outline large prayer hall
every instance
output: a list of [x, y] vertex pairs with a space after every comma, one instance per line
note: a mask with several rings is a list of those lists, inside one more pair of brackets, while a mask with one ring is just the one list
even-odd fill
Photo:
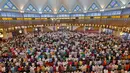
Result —
[[130, 0], [0, 0], [0, 73], [130, 73]]

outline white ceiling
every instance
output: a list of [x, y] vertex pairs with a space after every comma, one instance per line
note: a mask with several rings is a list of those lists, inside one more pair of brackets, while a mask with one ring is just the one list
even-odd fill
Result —
[[[36, 7], [39, 12], [42, 11], [43, 8], [47, 5], [51, 6], [53, 11], [57, 12], [62, 5], [66, 7], [69, 11], [70, 12], [71, 12], [73, 8], [77, 5], [80, 5], [85, 13], [86, 10], [87, 11], [92, 4], [95, 3], [99, 6], [100, 10], [103, 9], [105, 9], [107, 5], [112, 1], [110, 0], [9, 0], [14, 3], [19, 10], [23, 10], [24, 12], [24, 9], [28, 6], [26, 5], [31, 4], [35, 7], [35, 9]], [[119, 5], [124, 6], [128, 5], [128, 2], [130, 2], [130, 0], [116, 0], [121, 4]], [[1, 3], [1, 8], [2, 6], [3, 5], [5, 4], [3, 3], [7, 1], [6, 0], [2, 0], [4, 1]], [[117, 9], [116, 7], [115, 9]]]

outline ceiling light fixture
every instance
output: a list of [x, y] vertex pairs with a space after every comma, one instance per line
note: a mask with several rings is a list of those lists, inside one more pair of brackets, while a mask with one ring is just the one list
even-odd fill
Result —
[[122, 6], [121, 9], [127, 8], [126, 7], [126, 6]]
[[55, 14], [57, 14], [56, 10], [54, 13]]
[[24, 13], [24, 11], [19, 11], [22, 13]]
[[103, 9], [99, 11], [103, 12], [105, 10]]
[[71, 13], [70, 11], [69, 13]]
[[39, 14], [42, 14], [42, 12], [39, 12]]

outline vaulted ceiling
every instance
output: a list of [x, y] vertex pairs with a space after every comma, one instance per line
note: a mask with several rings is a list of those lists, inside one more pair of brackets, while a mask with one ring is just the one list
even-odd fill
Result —
[[[66, 11], [72, 13], [75, 7], [76, 9], [76, 6], [79, 6], [82, 10], [80, 12], [96, 11], [99, 11], [103, 9], [104, 10], [108, 10], [119, 9], [124, 6], [129, 7], [130, 7], [129, 3], [130, 1], [130, 0], [6, 0], [0, 0], [0, 8], [3, 10], [7, 10], [8, 12], [8, 9], [5, 9], [3, 6], [9, 1], [11, 1], [16, 7], [18, 11], [25, 11], [30, 4], [38, 11], [36, 12], [43, 12], [43, 11], [46, 6], [50, 7], [53, 11], [54, 12], [58, 12], [59, 10], [62, 6], [66, 8], [68, 11]], [[97, 5], [97, 8], [95, 9], [92, 8], [91, 10], [90, 6], [91, 8], [94, 3], [96, 7]], [[113, 1], [113, 5], [115, 2], [115, 6], [110, 6], [108, 5], [112, 4], [112, 1]]]

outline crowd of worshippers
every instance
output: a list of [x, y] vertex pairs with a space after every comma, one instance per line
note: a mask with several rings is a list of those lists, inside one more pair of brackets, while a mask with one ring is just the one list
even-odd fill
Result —
[[99, 34], [91, 34], [80, 32], [72, 32], [68, 31], [64, 32], [56, 31], [58, 32], [40, 33], [33, 33], [26, 35], [21, 35], [11, 39], [9, 39], [5, 41], [0, 44], [0, 73], [130, 73], [130, 41], [126, 40], [121, 39], [123, 38], [114, 37], [113, 35]]

